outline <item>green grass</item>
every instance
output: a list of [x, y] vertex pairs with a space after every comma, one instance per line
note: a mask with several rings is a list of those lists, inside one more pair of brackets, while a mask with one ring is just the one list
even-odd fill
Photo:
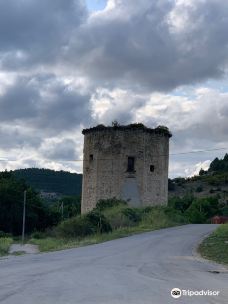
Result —
[[9, 237], [1, 237], [0, 240], [0, 256], [2, 256], [7, 255], [11, 244], [13, 243], [13, 239]]
[[20, 256], [26, 254], [26, 252], [24, 251], [16, 251], [11, 254], [15, 256]]
[[205, 258], [224, 264], [228, 265], [228, 224], [224, 224], [220, 226], [219, 226], [216, 231], [215, 231], [201, 243], [198, 249], [199, 253]]
[[43, 252], [53, 251], [78, 247], [99, 243], [124, 237], [129, 236], [135, 234], [146, 232], [163, 228], [171, 227], [181, 225], [186, 223], [186, 220], [179, 214], [174, 212], [168, 208], [162, 207], [156, 207], [152, 208], [146, 212], [144, 209], [135, 209], [135, 212], [141, 214], [141, 218], [139, 221], [135, 222], [126, 217], [122, 215], [122, 210], [128, 207], [120, 206], [116, 206], [112, 208], [109, 208], [103, 212], [105, 216], [109, 221], [113, 229], [112, 232], [99, 234], [99, 233], [94, 234], [87, 236], [79, 238], [69, 238], [53, 237], [49, 237], [42, 239], [38, 239], [32, 238], [29, 242], [33, 244], [38, 245], [40, 251]]

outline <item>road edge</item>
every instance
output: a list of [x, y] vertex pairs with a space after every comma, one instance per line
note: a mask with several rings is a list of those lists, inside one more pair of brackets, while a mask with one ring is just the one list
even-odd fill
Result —
[[[219, 268], [219, 272], [228, 272], [228, 266], [223, 264], [218, 263], [212, 260], [207, 259], [201, 256], [201, 255], [198, 250], [198, 249], [200, 245], [203, 241], [205, 239], [215, 231], [211, 231], [213, 232], [209, 232], [203, 235], [193, 247], [192, 250], [192, 256], [198, 261], [204, 263], [206, 263], [212, 266]], [[218, 226], [219, 228], [219, 225], [217, 225], [216, 230]]]

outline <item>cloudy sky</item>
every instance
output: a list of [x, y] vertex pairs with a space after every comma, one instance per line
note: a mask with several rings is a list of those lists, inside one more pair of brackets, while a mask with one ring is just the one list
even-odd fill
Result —
[[[134, 122], [142, 122], [148, 126], [167, 125], [173, 134], [170, 144], [170, 176], [188, 176], [196, 173], [201, 167], [206, 168], [212, 159], [223, 156], [228, 149], [228, 2], [220, 0], [107, 0], [0, 0], [0, 170], [30, 167], [43, 167], [82, 172], [82, 160], [83, 137], [81, 133], [82, 128], [93, 126], [99, 123], [110, 124], [114, 119], [123, 124]], [[185, 152], [217, 149], [219, 150], [200, 153], [180, 154]]]

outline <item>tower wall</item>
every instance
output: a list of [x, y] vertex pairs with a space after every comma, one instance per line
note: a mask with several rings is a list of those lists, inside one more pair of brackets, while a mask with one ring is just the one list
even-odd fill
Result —
[[[169, 148], [169, 136], [165, 134], [153, 132], [153, 129], [137, 129], [105, 128], [101, 130], [93, 129], [88, 132], [84, 132], [84, 151], [83, 174], [82, 199], [82, 213], [92, 210], [100, 199], [106, 199], [115, 197], [127, 200], [130, 206], [137, 207], [144, 206], [163, 205], [167, 204], [168, 194], [168, 170]], [[131, 166], [134, 161], [134, 170], [129, 170], [129, 161]]]

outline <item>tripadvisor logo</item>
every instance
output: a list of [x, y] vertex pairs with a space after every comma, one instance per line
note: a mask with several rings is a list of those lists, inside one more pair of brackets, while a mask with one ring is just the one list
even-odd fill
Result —
[[171, 291], [171, 296], [174, 298], [180, 298], [182, 294], [181, 290], [178, 288], [173, 288]]
[[171, 296], [176, 299], [181, 297], [182, 296], [190, 296], [188, 297], [197, 296], [218, 296], [220, 293], [220, 291], [204, 290], [194, 290], [196, 291], [190, 290], [182, 290], [178, 288], [173, 288], [171, 291]]

